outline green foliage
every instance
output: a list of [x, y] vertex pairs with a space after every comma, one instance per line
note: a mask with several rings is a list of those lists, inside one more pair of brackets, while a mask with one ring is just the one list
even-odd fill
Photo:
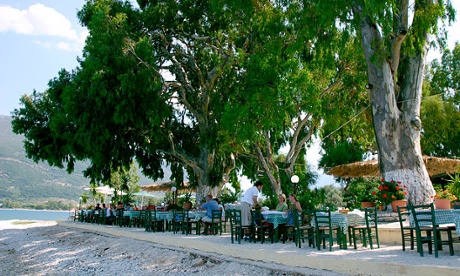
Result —
[[344, 190], [343, 195], [343, 200], [347, 208], [356, 209], [361, 208], [361, 202], [373, 202], [375, 203], [377, 199], [375, 194], [378, 190], [380, 182], [376, 179], [368, 179], [358, 178], [350, 181], [347, 186]]
[[316, 209], [324, 205], [324, 204], [326, 200], [326, 191], [323, 189], [319, 189], [315, 188], [315, 189], [304, 191], [305, 192], [297, 194], [297, 199], [301, 205], [302, 209], [306, 209], [311, 210]]
[[241, 194], [241, 191], [234, 191], [228, 188], [224, 187], [221, 193], [220, 198], [221, 204], [225, 206], [225, 204], [238, 202], [239, 199]]
[[364, 153], [363, 148], [355, 142], [341, 141], [333, 145], [330, 143], [323, 143], [323, 146], [327, 145], [328, 147], [325, 153], [321, 158], [318, 165], [321, 168], [330, 168], [339, 165], [351, 163], [358, 161], [362, 161]]
[[327, 185], [323, 187], [322, 188], [320, 188], [325, 190], [325, 196], [326, 198], [324, 202], [324, 205], [328, 207], [332, 210], [337, 210], [338, 207], [344, 207], [345, 205], [343, 201], [343, 196], [342, 198], [343, 193], [342, 189], [338, 188], [333, 185]]
[[7, 200], [3, 201], [2, 206], [4, 208], [22, 208], [26, 209], [45, 210], [69, 210], [73, 208], [77, 207], [74, 202], [70, 201], [60, 200], [54, 199], [50, 199], [42, 202], [19, 202], [11, 200]]
[[424, 92], [425, 97], [421, 107], [421, 119], [423, 123], [423, 128], [421, 144], [424, 154], [441, 157], [455, 157], [460, 156], [460, 147], [459, 143], [460, 137], [460, 115], [458, 107], [460, 102], [459, 91], [460, 76], [459, 72], [460, 68], [460, 45], [457, 43], [453, 51], [445, 50], [441, 60], [434, 60], [427, 70], [425, 79]]
[[446, 189], [451, 191], [450, 192], [457, 198], [458, 201], [460, 198], [460, 174], [458, 173], [454, 173], [453, 175], [449, 174], [447, 175], [451, 178], [448, 181], [449, 184], [447, 185]]
[[178, 205], [181, 206], [185, 203], [193, 203], [192, 200], [192, 193], [184, 193], [180, 195], [178, 201]]

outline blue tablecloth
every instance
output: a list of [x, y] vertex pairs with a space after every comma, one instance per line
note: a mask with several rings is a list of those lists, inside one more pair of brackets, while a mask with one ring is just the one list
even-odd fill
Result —
[[[435, 211], [434, 209], [435, 215], [436, 224], [440, 225], [441, 224], [456, 224], [456, 230], [459, 235], [459, 225], [455, 223], [457, 222], [460, 216], [460, 209], [452, 209], [442, 210], [436, 209]], [[410, 214], [409, 217], [410, 225], [415, 228], [415, 222], [412, 214]], [[421, 226], [432, 225], [428, 222], [421, 222]]]
[[131, 221], [134, 218], [139, 218], [140, 216], [140, 211], [124, 211], [123, 214], [124, 217], [129, 217]]
[[277, 228], [279, 224], [286, 224], [288, 221], [289, 220], [288, 215], [286, 212], [268, 211], [264, 211], [266, 212], [261, 212], [262, 215], [265, 221], [266, 221], [273, 224], [275, 229]]
[[[365, 219], [363, 215], [364, 213], [363, 214], [353, 213], [341, 214], [343, 213], [331, 213], [331, 226], [334, 227], [341, 227], [344, 234], [347, 234], [348, 226], [351, 225], [364, 225], [365, 223]], [[313, 218], [310, 223], [315, 227], [315, 222]]]

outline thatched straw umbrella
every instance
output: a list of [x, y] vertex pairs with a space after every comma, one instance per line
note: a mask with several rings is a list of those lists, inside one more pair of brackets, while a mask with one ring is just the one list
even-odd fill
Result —
[[[367, 160], [369, 161], [354, 162], [354, 163], [339, 165], [334, 167], [326, 173], [329, 175], [333, 175], [337, 177], [346, 178], [369, 177], [379, 177], [379, 169], [377, 160]], [[427, 156], [423, 156], [423, 160], [426, 166], [426, 168], [430, 177], [445, 174], [447, 173], [452, 174], [456, 172], [460, 172], [460, 160], [454, 159], [435, 157]]]
[[[165, 192], [169, 192], [173, 186], [176, 186], [176, 183], [173, 181], [169, 181], [165, 182], [155, 182], [155, 183], [142, 186], [141, 189], [148, 192], [156, 192], [160, 191]], [[188, 188], [189, 184], [189, 182], [183, 182], [181, 186], [179, 187], [175, 187], [181, 192], [195, 192], [195, 189], [191, 188]]]

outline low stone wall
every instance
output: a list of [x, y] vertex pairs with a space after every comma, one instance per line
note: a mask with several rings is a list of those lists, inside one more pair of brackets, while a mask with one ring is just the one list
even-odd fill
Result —
[[391, 212], [381, 211], [383, 212], [378, 212], [378, 221], [381, 222], [386, 223], [397, 222], [399, 221], [398, 214], [397, 212]]

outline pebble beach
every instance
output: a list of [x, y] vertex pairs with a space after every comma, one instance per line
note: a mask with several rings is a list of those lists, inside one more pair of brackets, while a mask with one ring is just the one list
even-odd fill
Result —
[[305, 246], [299, 249], [292, 242], [256, 244], [242, 241], [242, 244], [231, 244], [229, 235], [205, 236], [174, 234], [170, 232], [160, 233], [149, 233], [140, 228], [133, 228], [99, 225], [68, 221], [63, 222], [41, 221], [0, 221], [0, 275], [397, 275], [433, 275], [441, 271], [446, 275], [460, 275], [460, 251], [456, 251], [453, 257], [442, 251], [438, 260], [432, 254], [422, 258], [414, 251], [402, 252], [401, 247], [382, 245], [380, 249], [371, 250], [367, 248], [341, 250], [336, 248], [331, 252], [324, 250], [318, 250]]

